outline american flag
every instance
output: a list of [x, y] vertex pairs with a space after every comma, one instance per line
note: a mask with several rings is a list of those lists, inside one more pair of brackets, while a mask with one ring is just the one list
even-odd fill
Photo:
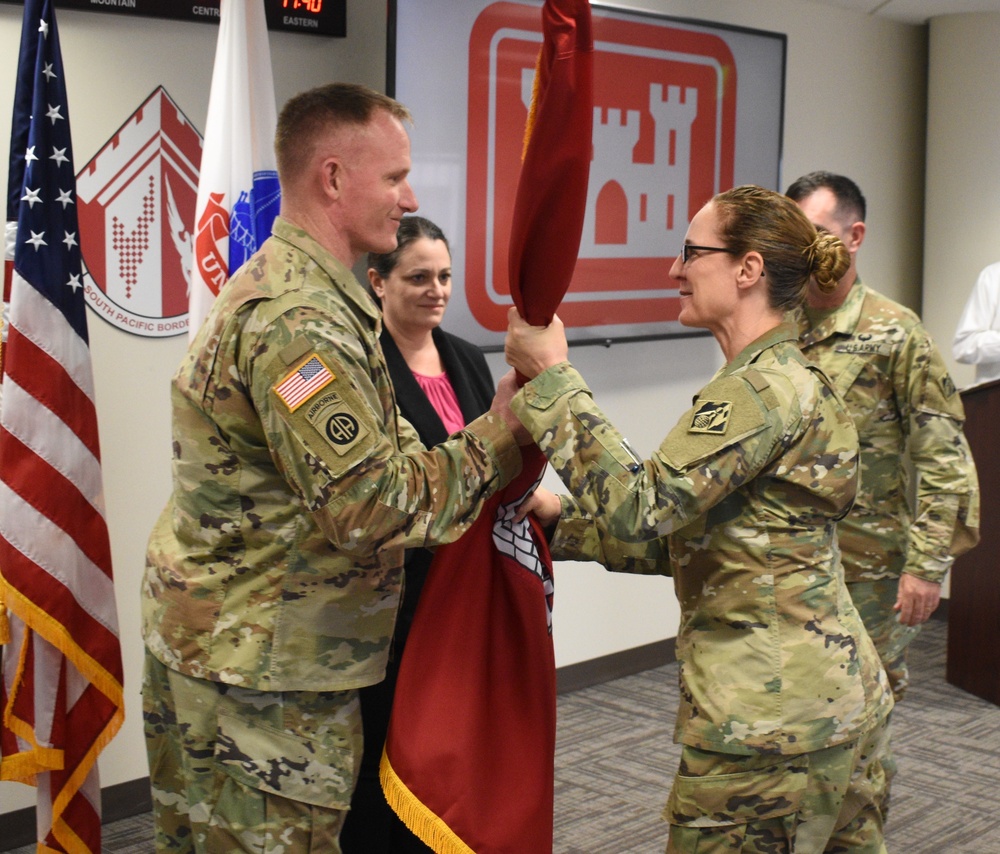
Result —
[[315, 393], [335, 379], [334, 375], [318, 357], [314, 355], [302, 365], [291, 373], [274, 388], [276, 392], [290, 410], [293, 411]]
[[98, 754], [120, 728], [123, 717], [122, 667], [108, 533], [105, 515], [76, 207], [76, 191], [64, 73], [52, 0], [26, 0], [16, 85], [9, 170], [4, 295], [4, 347], [0, 379], [0, 637], [3, 658], [0, 685], [0, 778], [37, 786], [37, 850], [100, 852], [101, 836]]

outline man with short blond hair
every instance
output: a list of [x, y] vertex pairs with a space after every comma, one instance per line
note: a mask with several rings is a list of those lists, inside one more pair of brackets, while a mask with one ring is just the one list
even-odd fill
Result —
[[142, 596], [146, 666], [143, 694], [157, 841], [159, 851], [340, 851], [339, 836], [357, 777], [363, 739], [357, 690], [383, 679], [400, 598], [404, 549], [449, 543], [469, 528], [486, 499], [510, 481], [522, 467], [518, 442], [529, 439], [514, 417], [492, 409], [444, 444], [427, 451], [397, 409], [379, 340], [381, 314], [349, 269], [366, 253], [394, 250], [399, 220], [418, 206], [408, 180], [410, 156], [405, 107], [377, 92], [352, 84], [332, 84], [292, 97], [279, 116], [276, 145], [283, 203], [271, 237], [223, 288], [173, 380], [173, 493], [150, 538]]

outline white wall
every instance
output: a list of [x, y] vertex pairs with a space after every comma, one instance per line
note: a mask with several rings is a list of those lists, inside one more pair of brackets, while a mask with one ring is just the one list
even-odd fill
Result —
[[[783, 184], [811, 169], [827, 168], [853, 175], [868, 196], [870, 234], [861, 263], [864, 276], [890, 295], [919, 309], [926, 89], [925, 76], [926, 28], [897, 24], [800, 0], [648, 0], [630, 5], [648, 11], [788, 33]], [[127, 719], [122, 731], [101, 757], [102, 783], [107, 786], [146, 776], [139, 692], [142, 650], [138, 621], [138, 595], [146, 538], [169, 490], [169, 379], [183, 352], [184, 339], [156, 340], [129, 336], [91, 314], [90, 323], [108, 506], [126, 672]], [[211, 26], [65, 11], [59, 17], [78, 170], [156, 86], [163, 84], [196, 126], [203, 129], [216, 30]], [[571, 353], [601, 403], [642, 453], [653, 449], [722, 360], [711, 338], [580, 348]], [[675, 635], [678, 613], [669, 579], [614, 576], [590, 565], [562, 564], [556, 567], [556, 653], [560, 667]], [[272, 56], [278, 105], [295, 92], [336, 78], [382, 87], [384, 80], [385, 3], [348, 2], [348, 38], [337, 40], [271, 33]], [[7, 140], [16, 57], [11, 47], [0, 58], [0, 137]], [[0, 4], [0, 45], [15, 46], [20, 38], [20, 8]], [[26, 787], [0, 783], [0, 813], [33, 805], [34, 793]], [[495, 376], [504, 370], [499, 356], [490, 356]]]
[[996, 95], [1000, 78], [1000, 13], [982, 13], [938, 17], [930, 25], [928, 114], [923, 316], [926, 325], [944, 351], [959, 387], [973, 383], [975, 367], [956, 363], [950, 354], [953, 335], [966, 300], [982, 267], [1000, 260], [1000, 99]]

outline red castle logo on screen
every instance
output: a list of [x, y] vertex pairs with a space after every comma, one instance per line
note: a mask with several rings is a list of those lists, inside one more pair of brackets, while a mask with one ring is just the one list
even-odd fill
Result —
[[202, 138], [162, 87], [158, 87], [81, 171], [77, 177], [81, 246], [87, 270], [86, 285], [87, 304], [108, 322], [128, 332], [149, 337], [165, 337], [186, 333], [188, 325], [188, 286]]
[[[574, 279], [558, 313], [568, 327], [594, 327], [675, 321], [679, 310], [676, 282], [667, 275], [693, 215], [714, 193], [733, 185], [737, 71], [729, 47], [716, 35], [654, 22], [638, 22], [593, 10], [594, 65], [594, 109], [593, 150], [585, 221]], [[469, 306], [480, 324], [494, 332], [506, 329], [506, 311], [510, 303], [506, 251], [535, 66], [542, 39], [538, 11], [533, 7], [501, 2], [485, 8], [470, 33], [466, 285]]]

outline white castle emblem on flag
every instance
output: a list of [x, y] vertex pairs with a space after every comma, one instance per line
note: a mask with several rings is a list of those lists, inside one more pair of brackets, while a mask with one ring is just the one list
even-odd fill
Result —
[[493, 527], [493, 542], [499, 552], [509, 557], [525, 569], [541, 579], [545, 601], [548, 631], [552, 632], [554, 585], [552, 574], [540, 557], [527, 520], [514, 521], [515, 512], [520, 505], [541, 482], [542, 472], [538, 478], [526, 492], [512, 501], [498, 506]]

